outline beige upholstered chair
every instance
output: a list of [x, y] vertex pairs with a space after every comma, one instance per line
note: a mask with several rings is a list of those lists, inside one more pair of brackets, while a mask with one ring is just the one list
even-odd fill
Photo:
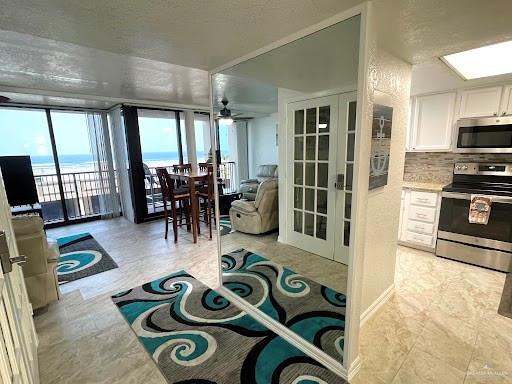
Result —
[[43, 220], [38, 216], [15, 216], [12, 220], [17, 243], [20, 254], [27, 256], [27, 262], [22, 264], [28, 295], [34, 309], [46, 306], [50, 302], [58, 300], [59, 296], [58, 282], [56, 272], [57, 263], [59, 255], [59, 250], [56, 242], [47, 239], [43, 227]]
[[261, 182], [258, 188], [255, 200], [253, 201], [243, 199], [233, 201], [230, 210], [230, 217], [232, 229], [245, 233], [256, 234], [264, 233], [278, 228], [279, 219], [278, 202], [278, 180], [274, 178]]
[[260, 184], [264, 181], [268, 180], [277, 179], [278, 175], [278, 169], [277, 165], [273, 164], [267, 164], [265, 165], [259, 165], [256, 174], [256, 178], [252, 179], [242, 180], [240, 183], [240, 191], [242, 194], [244, 199], [251, 200], [255, 200], [257, 191]]

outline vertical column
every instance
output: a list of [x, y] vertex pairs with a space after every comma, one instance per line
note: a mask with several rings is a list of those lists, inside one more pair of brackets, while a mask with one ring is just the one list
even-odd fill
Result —
[[185, 125], [187, 146], [188, 160], [192, 167], [192, 171], [196, 172], [198, 168], [196, 149], [195, 131], [194, 124], [194, 111], [186, 110], [185, 113]]

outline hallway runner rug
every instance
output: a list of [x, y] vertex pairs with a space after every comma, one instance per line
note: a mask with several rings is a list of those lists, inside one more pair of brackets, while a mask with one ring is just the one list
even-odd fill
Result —
[[146, 350], [157, 365], [169, 383], [178, 384], [309, 384], [318, 383], [347, 384], [344, 380], [315, 361], [255, 320], [218, 293], [206, 286], [183, 270], [170, 275], [114, 295], [112, 299]]
[[59, 247], [60, 253], [57, 269], [57, 273], [59, 284], [64, 284], [79, 279], [100, 273], [111, 269], [118, 268], [116, 263], [94, 238], [90, 233], [82, 233], [74, 235], [58, 238], [57, 243]]
[[346, 301], [345, 295], [296, 273], [275, 262], [244, 249], [241, 249], [222, 256], [223, 283], [224, 287], [230, 290], [275, 320], [286, 326], [304, 339], [313, 344], [330, 356], [339, 361], [343, 359]]

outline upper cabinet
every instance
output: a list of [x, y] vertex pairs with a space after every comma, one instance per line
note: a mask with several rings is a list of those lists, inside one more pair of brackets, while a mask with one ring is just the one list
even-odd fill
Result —
[[412, 104], [411, 125], [411, 129], [409, 135], [409, 150], [414, 151], [449, 151], [451, 146], [451, 142], [453, 118], [456, 98], [456, 92], [444, 93], [415, 97]]
[[466, 118], [490, 116], [498, 116], [500, 114], [500, 104], [503, 88], [504, 87], [499, 86], [495, 87], [489, 87], [465, 90], [461, 92], [459, 116], [461, 118]]
[[500, 112], [501, 111], [500, 115], [512, 115], [512, 85], [508, 85], [503, 88], [503, 93]]

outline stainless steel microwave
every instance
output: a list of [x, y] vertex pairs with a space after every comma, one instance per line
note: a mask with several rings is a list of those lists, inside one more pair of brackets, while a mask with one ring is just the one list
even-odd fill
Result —
[[512, 153], [512, 116], [507, 116], [503, 117], [493, 117], [465, 119], [461, 119], [457, 121], [457, 132], [455, 152], [472, 153]]

